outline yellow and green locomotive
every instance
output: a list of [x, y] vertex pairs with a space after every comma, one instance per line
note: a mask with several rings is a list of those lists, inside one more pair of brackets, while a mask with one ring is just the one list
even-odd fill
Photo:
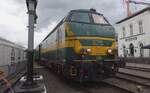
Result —
[[123, 62], [115, 60], [115, 37], [115, 32], [113, 27], [106, 19], [103, 15], [99, 13], [94, 9], [84, 10], [86, 9], [80, 9], [78, 10], [74, 10], [70, 11], [68, 15], [64, 18], [62, 20], [40, 44], [36, 49], [37, 51], [37, 56], [39, 60], [40, 58], [41, 63], [55, 71], [55, 72], [68, 78], [71, 79], [78, 81], [94, 81], [101, 80], [107, 78], [108, 78], [114, 75], [118, 68]]

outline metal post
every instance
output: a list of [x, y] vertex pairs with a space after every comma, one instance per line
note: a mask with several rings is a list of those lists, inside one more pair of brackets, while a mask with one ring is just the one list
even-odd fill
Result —
[[34, 55], [33, 57], [34, 53], [34, 48], [33, 50], [34, 46], [34, 25], [36, 22], [36, 18], [37, 18], [36, 13], [35, 9], [36, 11], [37, 0], [26, 0], [27, 8], [28, 8], [29, 20], [27, 21], [29, 21], [28, 25], [29, 23], [28, 30], [29, 30], [28, 33], [28, 49], [27, 53], [28, 51], [27, 55], [28, 59], [27, 62], [28, 60], [27, 65], [27, 79], [26, 76], [23, 76], [20, 80], [16, 85], [14, 88], [15, 89], [15, 93], [46, 93], [46, 88], [43, 80], [43, 76], [41, 75], [37, 75], [36, 73], [36, 76], [33, 72], [33, 65], [34, 57], [33, 59]]
[[34, 11], [34, 4], [31, 0], [30, 2], [31, 2], [33, 3], [29, 3], [29, 9], [28, 14], [29, 12], [29, 19], [28, 17], [29, 21], [28, 19], [29, 24], [28, 29], [29, 33], [28, 31], [28, 60], [27, 71], [28, 69], [27, 74], [28, 72], [27, 76], [27, 80], [31, 82], [33, 82], [33, 77], [32, 79], [33, 73], [33, 54], [34, 40], [34, 17], [35, 15], [33, 9]]
[[41, 62], [41, 45], [39, 45], [39, 51], [38, 49], [39, 53], [38, 58]]
[[33, 83], [33, 65], [34, 57], [33, 59], [34, 51], [34, 27], [36, 14], [35, 10], [36, 6], [35, 4], [37, 3], [36, 0], [26, 0], [27, 4], [28, 12], [28, 25], [29, 23], [28, 30], [28, 44], [27, 59], [28, 59], [27, 62], [27, 79], [25, 83], [25, 86], [29, 86], [28, 87], [32, 86], [32, 88], [35, 84], [36, 85], [34, 81]]

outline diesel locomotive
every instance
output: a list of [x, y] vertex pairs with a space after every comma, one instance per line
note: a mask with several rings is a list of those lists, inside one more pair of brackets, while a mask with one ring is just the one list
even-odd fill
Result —
[[66, 17], [63, 18], [59, 23], [36, 48], [36, 59], [39, 59], [41, 64], [42, 64], [50, 68], [57, 73], [69, 79], [82, 82], [85, 81], [100, 81], [106, 78], [113, 77], [120, 66], [124, 66], [124, 62], [115, 58], [116, 43], [115, 40], [115, 32], [113, 27], [102, 14], [98, 13], [95, 9], [79, 9], [77, 10], [71, 10]]

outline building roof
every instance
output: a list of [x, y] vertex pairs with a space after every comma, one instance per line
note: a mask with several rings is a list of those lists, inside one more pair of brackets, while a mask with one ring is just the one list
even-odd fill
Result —
[[[6, 40], [6, 39], [0, 37], [0, 44], [2, 43], [2, 44], [6, 44], [10, 46], [15, 46], [15, 47], [18, 47], [23, 49], [25, 49], [25, 47], [21, 46], [22, 45], [16, 44], [17, 43], [11, 42], [12, 41]], [[2, 42], [3, 42], [3, 43]]]
[[10, 41], [0, 37], [0, 40], [8, 43], [14, 44], [16, 44]]
[[123, 22], [134, 17], [147, 11], [150, 11], [150, 7], [147, 7], [135, 13], [130, 16], [123, 19], [117, 22], [116, 24], [122, 23]]

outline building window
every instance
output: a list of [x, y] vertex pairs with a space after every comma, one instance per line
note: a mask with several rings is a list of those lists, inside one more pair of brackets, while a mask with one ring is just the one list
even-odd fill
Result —
[[15, 51], [13, 47], [11, 50], [11, 62], [14, 62], [15, 60]]
[[143, 48], [142, 50], [143, 45], [144, 44], [140, 43], [140, 56], [143, 57], [144, 52]]
[[124, 39], [125, 35], [125, 27], [122, 27], [123, 37]]
[[130, 26], [130, 36], [134, 35], [133, 34], [133, 25], [132, 24], [128, 25]]
[[141, 21], [138, 22], [139, 26], [139, 33], [143, 33], [143, 22]]
[[123, 56], [126, 57], [127, 57], [127, 53], [126, 48], [127, 47], [123, 46]]
[[90, 21], [89, 14], [85, 12], [74, 12], [73, 14], [72, 12], [71, 21], [79, 22], [83, 22], [90, 23]]

